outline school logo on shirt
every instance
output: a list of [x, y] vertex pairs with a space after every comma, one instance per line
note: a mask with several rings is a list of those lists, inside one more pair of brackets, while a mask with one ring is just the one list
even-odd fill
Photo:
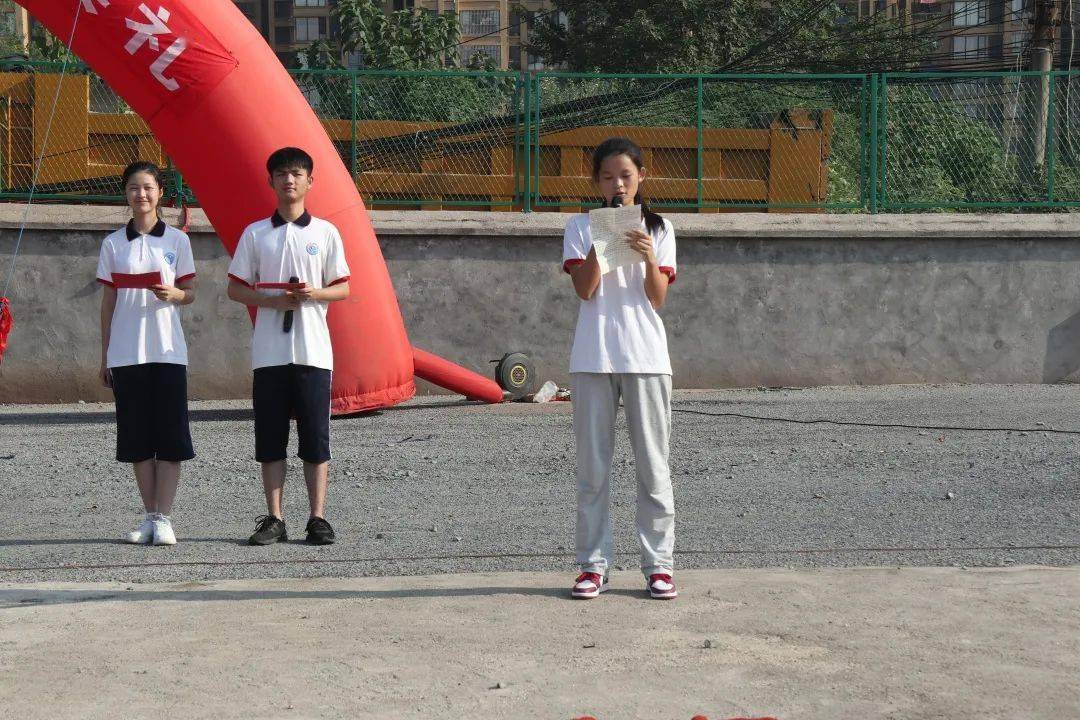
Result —
[[176, 255], [172, 252], [165, 252], [164, 255], [164, 259], [170, 266], [175, 264], [176, 259]]
[[313, 256], [318, 254], [319, 250], [317, 243], [312, 242], [306, 246], [306, 250], [308, 254]]

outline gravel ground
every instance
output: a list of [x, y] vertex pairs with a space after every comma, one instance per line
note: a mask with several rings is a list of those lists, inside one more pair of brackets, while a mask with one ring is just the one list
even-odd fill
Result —
[[[0, 406], [0, 582], [83, 581], [159, 582], [233, 578], [393, 575], [516, 570], [572, 570], [574, 447], [568, 403], [484, 406], [431, 395], [380, 413], [334, 420], [329, 517], [340, 537], [336, 546], [314, 548], [297, 541], [266, 548], [250, 548], [245, 541], [264, 506], [254, 453], [249, 402], [192, 403], [196, 459], [186, 464], [174, 516], [180, 544], [170, 548], [127, 546], [115, 540], [138, 521], [141, 510], [130, 467], [113, 462], [115, 431], [111, 405]], [[683, 568], [938, 565], [989, 566], [1016, 564], [1070, 565], [1080, 563], [1080, 452], [1080, 387], [960, 385], [676, 392], [672, 451], [677, 517], [677, 564]], [[620, 567], [636, 568], [632, 458], [623, 426], [616, 451], [614, 507]], [[307, 509], [299, 463], [293, 462], [287, 489], [286, 517], [292, 535], [301, 539]], [[873, 427], [874, 423], [1004, 429], [980, 430]], [[856, 424], [769, 421], [737, 414], [802, 421], [825, 419]]]

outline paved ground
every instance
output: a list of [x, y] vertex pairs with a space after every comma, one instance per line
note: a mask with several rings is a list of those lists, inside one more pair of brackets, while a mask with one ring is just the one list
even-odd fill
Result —
[[510, 573], [355, 579], [247, 580], [148, 586], [124, 584], [0, 586], [0, 716], [23, 719], [150, 717], [183, 718], [433, 718], [535, 718], [567, 720], [587, 713], [603, 720], [688, 720], [697, 712], [716, 718], [769, 715], [794, 720], [976, 718], [980, 720], [1070, 720], [1080, 715], [1080, 572], [1076, 568], [958, 569], [691, 570], [682, 574], [684, 596], [673, 603], [646, 600], [633, 571], [616, 574], [614, 590], [589, 603], [565, 599], [556, 574]]
[[[1079, 388], [1064, 386], [944, 386], [679, 392], [676, 401], [673, 449], [681, 599], [663, 604], [643, 599], [631, 529], [633, 465], [624, 439], [618, 449], [615, 507], [620, 566], [614, 592], [592, 604], [564, 598], [572, 574], [573, 448], [568, 404], [479, 406], [431, 396], [375, 415], [335, 420], [330, 514], [342, 541], [317, 549], [298, 543], [253, 549], [243, 543], [263, 505], [252, 452], [250, 411], [245, 403], [195, 403], [193, 428], [199, 458], [187, 464], [175, 516], [181, 543], [173, 548], [131, 547], [115, 541], [135, 521], [140, 506], [129, 469], [112, 461], [114, 425], [110, 406], [0, 406], [0, 708], [19, 718], [148, 716], [203, 717], [521, 717], [678, 718], [770, 714], [785, 718], [1080, 718], [1080, 607]], [[302, 483], [293, 468], [286, 517], [298, 536], [305, 518]]]

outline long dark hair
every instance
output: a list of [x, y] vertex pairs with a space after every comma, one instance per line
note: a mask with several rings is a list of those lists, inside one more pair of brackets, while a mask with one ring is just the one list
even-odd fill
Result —
[[[609, 157], [623, 155], [628, 156], [640, 171], [644, 166], [642, 149], [630, 139], [623, 137], [613, 137], [605, 140], [597, 146], [593, 153], [592, 164], [592, 176], [594, 181], [598, 180], [602, 163]], [[635, 195], [634, 203], [641, 205], [646, 226], [650, 233], [657, 233], [664, 227], [663, 217], [652, 211], [644, 201], [639, 188], [639, 192]], [[602, 198], [603, 205], [607, 207], [607, 198]]]

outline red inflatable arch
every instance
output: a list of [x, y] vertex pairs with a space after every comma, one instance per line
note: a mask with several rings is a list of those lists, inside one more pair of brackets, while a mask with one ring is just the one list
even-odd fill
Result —
[[147, 123], [195, 193], [226, 249], [232, 254], [243, 228], [271, 211], [275, 200], [266, 180], [265, 160], [274, 149], [289, 145], [302, 147], [314, 157], [316, 181], [306, 203], [311, 212], [332, 222], [341, 232], [351, 273], [352, 295], [348, 301], [332, 304], [328, 319], [335, 357], [332, 397], [333, 414], [344, 414], [393, 405], [414, 395], [414, 374], [473, 399], [501, 402], [503, 392], [494, 382], [429, 353], [413, 349], [408, 340], [392, 285], [365, 207], [351, 177], [307, 101], [259, 33], [230, 0], [16, 0], [63, 41], [73, 37], [72, 50], [100, 75]]

